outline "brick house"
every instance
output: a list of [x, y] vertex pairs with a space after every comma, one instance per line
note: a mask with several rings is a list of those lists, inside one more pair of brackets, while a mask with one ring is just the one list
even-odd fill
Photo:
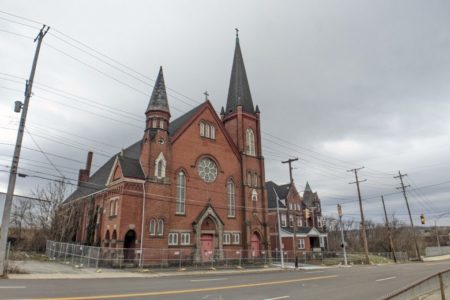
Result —
[[[133, 261], [139, 258], [141, 248], [176, 249], [196, 261], [207, 261], [237, 254], [244, 249], [247, 256], [258, 257], [270, 248], [266, 223], [266, 196], [264, 188], [265, 177], [261, 143], [260, 112], [258, 106], [254, 107], [246, 74], [238, 36], [237, 37], [227, 101], [219, 116], [208, 99], [196, 107], [172, 121], [162, 67], [159, 72], [145, 115], [142, 138], [110, 159], [90, 177], [92, 153], [88, 154], [86, 169], [80, 170], [78, 189], [64, 202], [67, 208], [69, 204], [80, 203], [75, 235], [68, 238], [80, 243], [99, 245], [105, 247], [130, 249], [123, 256]], [[170, 250], [157, 255], [167, 256]]]
[[327, 234], [324, 229], [320, 200], [316, 192], [311, 191], [309, 183], [307, 183], [302, 197], [298, 192], [294, 184], [278, 185], [270, 180], [266, 185], [268, 200], [268, 211], [267, 215], [270, 239], [273, 250], [279, 250], [279, 236], [277, 206], [277, 200], [279, 215], [282, 241], [284, 251], [293, 251], [293, 244], [297, 245], [297, 249], [303, 251], [322, 251], [327, 249]]

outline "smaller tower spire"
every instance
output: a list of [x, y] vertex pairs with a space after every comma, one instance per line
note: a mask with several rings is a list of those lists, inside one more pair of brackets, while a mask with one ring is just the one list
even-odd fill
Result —
[[159, 71], [149, 103], [146, 113], [150, 112], [151, 111], [158, 111], [167, 112], [170, 117], [170, 112], [165, 85], [163, 72], [162, 65], [159, 70]]

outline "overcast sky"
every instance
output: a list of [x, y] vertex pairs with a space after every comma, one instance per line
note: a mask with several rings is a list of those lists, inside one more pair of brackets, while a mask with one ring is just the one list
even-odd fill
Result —
[[[361, 179], [368, 179], [361, 186], [365, 213], [370, 220], [382, 221], [380, 194], [384, 194], [389, 215], [408, 221], [404, 198], [396, 190], [400, 180], [392, 178], [400, 170], [408, 175], [404, 181], [411, 186], [408, 192], [414, 222], [419, 224], [419, 215], [424, 212], [430, 225], [437, 219], [439, 225], [450, 225], [450, 217], [440, 215], [450, 211], [450, 1], [341, 1], [102, 1], [33, 1], [3, 0], [0, 10], [33, 20], [37, 23], [0, 13], [0, 191], [6, 192], [8, 173], [19, 117], [13, 110], [14, 100], [23, 100], [24, 81], [29, 75], [35, 47], [33, 41], [42, 23], [52, 26], [42, 45], [27, 122], [28, 131], [43, 151], [61, 156], [47, 156], [67, 178], [76, 179], [79, 168], [83, 167], [87, 150], [94, 150], [94, 170], [111, 155], [141, 138], [144, 127], [144, 114], [159, 66], [163, 65], [173, 119], [204, 100], [203, 93], [206, 89], [217, 112], [226, 102], [235, 38], [235, 27], [240, 28], [240, 40], [253, 100], [260, 107], [263, 130], [263, 151], [266, 158], [266, 179], [282, 184], [289, 181], [288, 168], [280, 162], [293, 156], [301, 159], [295, 163], [294, 177], [298, 190], [303, 190], [306, 182], [320, 195], [325, 215], [336, 216], [336, 203], [343, 203], [345, 218], [359, 220], [356, 187], [348, 184], [355, 179], [348, 169], [366, 166], [359, 174]], [[41, 153], [24, 148], [20, 165], [23, 173], [48, 178], [61, 176]], [[45, 185], [49, 180], [29, 177], [17, 179], [16, 194], [27, 195], [38, 185]], [[23, 141], [26, 147], [38, 149], [27, 133]]]

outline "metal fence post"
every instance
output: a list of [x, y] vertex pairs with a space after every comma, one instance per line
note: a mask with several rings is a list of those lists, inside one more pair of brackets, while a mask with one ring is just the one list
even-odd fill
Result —
[[8, 275], [9, 261], [9, 255], [11, 247], [11, 242], [8, 242], [7, 247], [6, 253], [6, 257], [5, 266], [4, 264], [5, 269], [3, 273], [6, 275]]
[[97, 253], [96, 264], [96, 269], [98, 269], [100, 256], [101, 249], [100, 247], [96, 248], [98, 249]]
[[442, 273], [439, 273], [438, 278], [439, 276], [439, 283], [440, 287], [441, 299], [444, 300], [446, 299], [445, 294], [445, 286], [443, 282]]
[[182, 256], [182, 252], [180, 249], [179, 262], [179, 268], [181, 271], [181, 266]]

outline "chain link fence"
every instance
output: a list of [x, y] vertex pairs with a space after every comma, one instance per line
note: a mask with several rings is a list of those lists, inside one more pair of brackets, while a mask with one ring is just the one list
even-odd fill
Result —
[[[277, 251], [268, 252], [263, 250], [257, 251], [236, 249], [232, 250], [224, 249], [201, 252], [191, 248], [168, 248], [164, 249], [154, 248], [146, 248], [142, 249], [136, 248], [98, 247], [76, 244], [47, 241], [46, 254], [50, 259], [80, 267], [95, 268], [135, 268], [139, 267], [168, 269], [172, 268], [181, 269], [185, 268], [194, 269], [218, 268], [261, 267], [272, 265], [281, 266], [281, 253]], [[299, 251], [284, 251], [283, 255], [285, 266], [294, 266], [296, 255], [300, 267], [307, 265], [317, 265], [328, 266], [344, 264], [343, 254], [339, 252], [323, 251], [319, 252], [297, 250]], [[373, 264], [394, 262], [391, 252], [372, 253], [368, 256]], [[348, 264], [365, 264], [365, 253], [347, 253]], [[397, 262], [404, 262], [408, 260], [407, 252], [396, 252]]]
[[233, 250], [214, 250], [201, 253], [196, 251], [191, 248], [169, 248], [165, 249], [153, 248], [124, 248], [98, 247], [75, 244], [47, 241], [46, 248], [46, 254], [50, 259], [73, 265], [80, 267], [95, 268], [135, 268], [139, 267], [154, 268], [175, 268], [179, 269], [188, 268], [200, 269], [211, 268], [262, 267], [267, 266], [270, 262], [269, 252], [263, 250], [259, 251]]
[[435, 300], [441, 300], [450, 299], [450, 270], [448, 270], [443, 272], [433, 275], [418, 282], [406, 288], [399, 291], [395, 292], [390, 295], [386, 296], [383, 300]]

